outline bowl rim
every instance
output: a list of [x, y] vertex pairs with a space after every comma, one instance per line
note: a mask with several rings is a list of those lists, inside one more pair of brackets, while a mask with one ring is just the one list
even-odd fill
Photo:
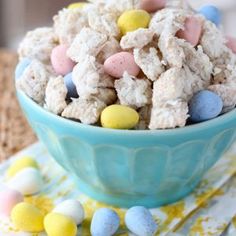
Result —
[[217, 127], [217, 126], [232, 120], [235, 119], [235, 125], [236, 123], [236, 107], [231, 111], [224, 114], [216, 118], [206, 121], [179, 128], [158, 130], [133, 130], [115, 129], [103, 128], [103, 127], [84, 124], [79, 122], [62, 117], [51, 112], [47, 110], [41, 106], [23, 92], [22, 90], [16, 89], [18, 100], [22, 98], [29, 105], [40, 112], [44, 115], [51, 119], [53, 119], [67, 126], [73, 126], [73, 128], [82, 128], [92, 132], [96, 131], [102, 133], [108, 133], [116, 135], [118, 134], [141, 135], [150, 135], [148, 134], [157, 135], [174, 135], [182, 133], [189, 133], [189, 132], [193, 133], [197, 131], [209, 129], [213, 127]]

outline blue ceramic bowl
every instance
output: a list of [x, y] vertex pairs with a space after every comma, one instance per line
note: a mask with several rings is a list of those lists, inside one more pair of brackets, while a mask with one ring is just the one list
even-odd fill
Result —
[[39, 138], [46, 146], [49, 152], [64, 169], [74, 177], [79, 189], [86, 194], [100, 201], [115, 205], [121, 207], [129, 207], [135, 205], [142, 205], [148, 207], [155, 207], [174, 202], [190, 193], [198, 184], [203, 176], [209, 169], [222, 155], [227, 150], [234, 140], [236, 136], [236, 109], [230, 112], [213, 120], [179, 129], [154, 131], [115, 130], [85, 125], [69, 120], [60, 117], [48, 112], [34, 102], [20, 91], [18, 91], [18, 98], [22, 108], [29, 122]]

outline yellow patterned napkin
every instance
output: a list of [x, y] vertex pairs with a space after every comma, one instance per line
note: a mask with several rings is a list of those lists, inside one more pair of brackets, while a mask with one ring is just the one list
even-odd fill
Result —
[[[208, 173], [203, 179], [201, 183], [195, 191], [184, 199], [174, 204], [154, 209], [150, 209], [159, 226], [157, 235], [164, 236], [171, 236], [176, 231], [177, 235], [192, 236], [227, 236], [236, 235], [236, 207], [236, 146], [234, 146]], [[43, 190], [39, 195], [28, 197], [24, 200], [34, 204], [46, 213], [52, 210], [55, 205], [68, 198], [75, 198], [81, 201], [85, 209], [86, 214], [86, 218], [82, 225], [79, 227], [78, 236], [90, 236], [89, 229], [91, 219], [95, 210], [102, 207], [112, 207], [94, 200], [82, 194], [76, 187], [73, 182], [60, 166], [57, 165], [47, 152], [44, 146], [40, 143], [37, 143], [19, 153], [7, 162], [0, 165], [0, 184], [4, 184], [4, 176], [7, 168], [14, 159], [26, 155], [34, 156], [39, 165], [45, 181]], [[17, 231], [8, 219], [0, 217], [0, 236], [32, 236], [32, 234]], [[131, 236], [124, 224], [124, 216], [127, 209], [121, 209], [113, 208], [121, 216], [121, 227], [117, 235], [127, 236]], [[37, 235], [40, 236], [46, 236], [45, 232]]]

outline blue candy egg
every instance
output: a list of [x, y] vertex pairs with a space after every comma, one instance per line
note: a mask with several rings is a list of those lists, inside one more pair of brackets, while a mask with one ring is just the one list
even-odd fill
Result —
[[72, 73], [67, 74], [64, 78], [64, 81], [68, 91], [67, 97], [70, 98], [78, 98], [78, 94], [75, 86], [72, 79]]
[[219, 26], [221, 22], [221, 14], [220, 10], [216, 7], [212, 5], [205, 5], [207, 6], [203, 6], [199, 11], [199, 13], [203, 15], [208, 20], [212, 22], [217, 26]]
[[125, 223], [128, 229], [134, 234], [138, 236], [154, 236], [157, 230], [157, 224], [154, 220], [149, 210], [143, 207], [139, 206], [135, 206], [135, 207], [130, 208], [127, 212], [125, 216]]
[[110, 236], [114, 235], [117, 231], [119, 227], [120, 223], [120, 221], [119, 217], [116, 212], [110, 209], [105, 208], [101, 208], [95, 212], [92, 219], [90, 231], [92, 236]]
[[15, 72], [15, 79], [19, 79], [23, 74], [26, 68], [30, 65], [31, 61], [29, 58], [23, 58], [18, 64], [16, 67]]
[[215, 93], [207, 90], [203, 90], [194, 95], [190, 101], [189, 106], [189, 111], [190, 119], [195, 122], [200, 122], [212, 119], [216, 117], [222, 112], [223, 106], [223, 102], [220, 96], [219, 96]]

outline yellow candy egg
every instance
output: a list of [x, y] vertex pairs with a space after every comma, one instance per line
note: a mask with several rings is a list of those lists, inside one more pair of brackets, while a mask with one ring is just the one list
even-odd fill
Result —
[[37, 163], [33, 158], [29, 157], [25, 157], [18, 159], [14, 162], [13, 163], [9, 168], [7, 171], [7, 178], [10, 178], [14, 176], [15, 175], [20, 171], [25, 168], [30, 167], [38, 169], [39, 168]]
[[146, 28], [150, 25], [149, 24], [151, 17], [149, 13], [143, 10], [128, 10], [130, 11], [126, 11], [119, 17], [118, 21], [118, 25], [122, 34], [123, 35], [124, 35], [128, 32], [134, 31], [140, 28]]
[[104, 128], [121, 129], [129, 129], [134, 128], [137, 124], [139, 120], [139, 114], [133, 109], [129, 107], [121, 105], [111, 105], [104, 109], [101, 115], [101, 123]]
[[11, 213], [11, 219], [13, 223], [18, 230], [27, 232], [36, 233], [40, 232], [44, 230], [43, 222], [44, 216], [40, 211], [40, 210], [33, 205], [28, 203], [23, 202], [16, 205], [13, 209]]
[[48, 236], [76, 236], [77, 234], [77, 227], [73, 219], [57, 213], [50, 213], [45, 217], [44, 222], [44, 224], [45, 230]]
[[81, 8], [82, 9], [85, 5], [89, 4], [85, 2], [79, 2], [77, 3], [73, 3], [68, 6], [68, 9], [74, 9]]

